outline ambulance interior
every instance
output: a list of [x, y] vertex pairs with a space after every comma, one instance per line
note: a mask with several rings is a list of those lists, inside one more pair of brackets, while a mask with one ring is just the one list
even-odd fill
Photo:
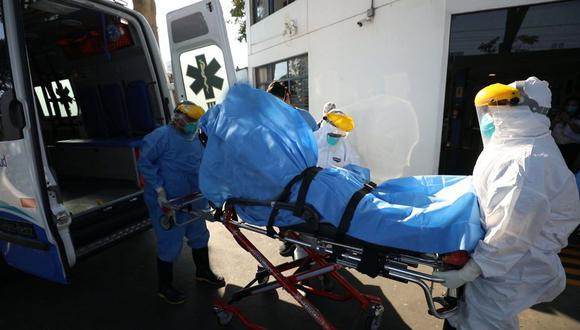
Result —
[[108, 232], [118, 229], [137, 219], [147, 219], [147, 212], [142, 200], [142, 185], [137, 168], [140, 144], [143, 136], [164, 123], [162, 99], [146, 42], [136, 20], [62, 2], [41, 0], [26, 2], [23, 9], [24, 31], [33, 86], [43, 139], [50, 169], [58, 184], [63, 203], [73, 216], [71, 231], [76, 246], [91, 243]]

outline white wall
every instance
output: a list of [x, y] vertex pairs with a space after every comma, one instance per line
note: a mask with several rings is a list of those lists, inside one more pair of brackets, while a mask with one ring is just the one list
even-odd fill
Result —
[[[363, 165], [370, 167], [375, 180], [401, 176], [437, 173], [439, 159], [450, 20], [451, 14], [461, 13], [533, 3], [547, 2], [539, 0], [486, 1], [468, 0], [375, 0], [375, 19], [359, 28], [355, 23], [364, 17], [371, 1], [353, 0], [299, 0], [253, 25], [248, 21], [248, 44], [250, 81], [254, 81], [254, 67], [308, 52], [310, 112], [320, 119], [322, 105], [331, 100], [356, 119], [356, 127], [350, 137], [361, 154]], [[283, 36], [284, 22], [289, 20], [295, 20], [299, 29], [295, 37]], [[247, 13], [251, 16], [248, 0]]]

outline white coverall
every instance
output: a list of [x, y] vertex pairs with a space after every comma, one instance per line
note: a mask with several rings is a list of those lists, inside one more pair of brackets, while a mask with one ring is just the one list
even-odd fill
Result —
[[487, 233], [484, 239], [477, 246], [472, 258], [481, 269], [481, 276], [465, 285], [465, 294], [458, 314], [448, 321], [458, 329], [518, 329], [518, 313], [538, 303], [551, 301], [564, 290], [566, 283], [565, 274], [557, 253], [567, 245], [567, 239], [580, 222], [580, 204], [574, 176], [568, 169], [549, 131], [549, 120], [546, 116], [531, 112], [528, 107], [520, 105], [501, 110], [493, 110], [495, 133], [480, 155], [474, 168], [473, 179]]
[[331, 146], [327, 141], [327, 135], [336, 131], [337, 129], [324, 120], [320, 128], [314, 132], [318, 148], [318, 159], [317, 166], [324, 168], [335, 166], [338, 167], [343, 167], [349, 164], [360, 165], [360, 159], [358, 154], [355, 149], [350, 143], [346, 137], [340, 138], [337, 144]]

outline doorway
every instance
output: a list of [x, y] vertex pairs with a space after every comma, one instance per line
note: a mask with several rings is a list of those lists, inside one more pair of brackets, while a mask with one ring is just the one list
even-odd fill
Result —
[[[473, 101], [477, 92], [484, 87], [497, 82], [506, 84], [532, 76], [549, 81], [552, 92], [552, 109], [549, 116], [553, 119], [564, 112], [568, 100], [580, 96], [580, 14], [580, 0], [576, 0], [529, 6], [522, 6], [465, 14], [453, 15], [451, 19], [451, 27], [441, 151], [439, 174], [470, 175], [477, 159], [483, 147], [480, 135], [477, 117]], [[580, 161], [576, 152], [574, 164]], [[578, 165], [572, 165], [571, 169], [578, 171]], [[580, 115], [579, 110], [571, 117]]]

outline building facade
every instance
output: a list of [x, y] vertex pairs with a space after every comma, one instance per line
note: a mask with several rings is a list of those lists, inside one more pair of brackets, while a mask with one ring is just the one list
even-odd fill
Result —
[[560, 107], [566, 98], [580, 92], [580, 1], [494, 0], [374, 0], [250, 0], [246, 1], [249, 81], [257, 87], [264, 88], [272, 79], [283, 80], [290, 89], [294, 105], [308, 110], [319, 120], [324, 102], [331, 101], [356, 119], [356, 127], [350, 137], [361, 155], [363, 165], [370, 167], [375, 180], [401, 176], [428, 174], [470, 174], [481, 147], [473, 100], [477, 90], [493, 82], [507, 83], [534, 75], [550, 81], [554, 96], [554, 107]]

